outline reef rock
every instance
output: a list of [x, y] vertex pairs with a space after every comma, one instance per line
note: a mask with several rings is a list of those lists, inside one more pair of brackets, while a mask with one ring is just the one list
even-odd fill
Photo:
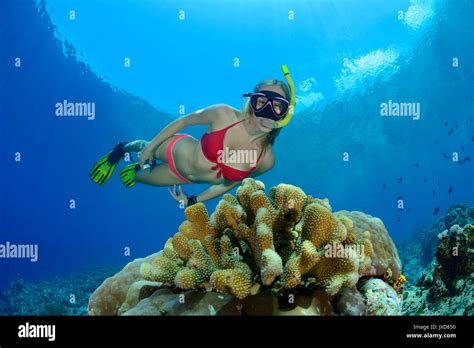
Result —
[[150, 261], [156, 258], [161, 253], [156, 253], [144, 258], [136, 259], [128, 264], [118, 273], [113, 276], [106, 279], [101, 286], [97, 288], [89, 299], [88, 312], [89, 315], [115, 315], [119, 314], [119, 309], [125, 301], [130, 288], [135, 282], [143, 280], [140, 271], [140, 267], [143, 262]]
[[371, 257], [371, 272], [366, 275], [372, 275], [381, 276], [390, 268], [392, 272], [392, 276], [396, 278], [401, 274], [402, 266], [397, 249], [393, 241], [389, 235], [385, 226], [380, 219], [359, 211], [350, 212], [342, 210], [336, 213], [335, 216], [342, 215], [353, 221], [354, 227], [354, 232], [356, 236], [361, 236], [367, 230], [370, 234], [370, 240], [372, 248]]
[[394, 315], [401, 315], [402, 311], [401, 303], [395, 290], [390, 285], [379, 279], [371, 279], [363, 285], [360, 291], [365, 301], [367, 315], [377, 316]]
[[153, 316], [162, 315], [194, 315], [203, 316], [216, 315], [232, 298], [231, 296], [214, 292], [205, 292], [194, 290], [190, 290], [183, 292], [176, 291], [166, 288], [162, 288], [153, 293], [151, 296], [139, 302], [135, 307], [124, 313], [124, 315], [149, 315]]
[[335, 304], [336, 311], [341, 315], [348, 316], [359, 316], [366, 315], [366, 308], [365, 299], [355, 286], [350, 288], [344, 288], [338, 293]]
[[[300, 300], [299, 304], [292, 303], [292, 313], [326, 315], [335, 313], [331, 302], [341, 289], [355, 287], [361, 278], [380, 276], [390, 269], [395, 278], [401, 273], [401, 264], [394, 244], [381, 220], [360, 212], [341, 211], [334, 214], [328, 200], [311, 197], [295, 186], [282, 184], [272, 188], [267, 196], [262, 182], [247, 177], [237, 191], [236, 197], [226, 193], [210, 216], [203, 203], [198, 203], [185, 209], [186, 220], [181, 224], [177, 233], [167, 241], [161, 254], [135, 263], [104, 284], [92, 297], [90, 307], [92, 314], [119, 314], [148, 313], [145, 307], [151, 307], [150, 313], [157, 313], [156, 308], [167, 313], [181, 314], [189, 312], [173, 310], [176, 302], [175, 296], [165, 290], [186, 294], [191, 290], [209, 294], [201, 298], [195, 297], [188, 305], [202, 313], [210, 300], [214, 301], [216, 294], [225, 294], [233, 299], [230, 303], [240, 302], [236, 306], [241, 308], [240, 314], [252, 312], [251, 300], [257, 296], [268, 305], [265, 310], [260, 305], [258, 311], [282, 315], [288, 313], [288, 308], [281, 307], [281, 299], [293, 295]], [[233, 304], [224, 304], [227, 298], [217, 304], [211, 304], [217, 314], [220, 307], [229, 309]], [[150, 287], [156, 284], [161, 284], [160, 290], [149, 297]], [[105, 301], [106, 310], [100, 299], [104, 295], [115, 299]], [[120, 282], [117, 293], [113, 285], [116, 281]], [[272, 298], [277, 298], [279, 305], [275, 306]], [[131, 285], [136, 282], [143, 282], [138, 285]]]

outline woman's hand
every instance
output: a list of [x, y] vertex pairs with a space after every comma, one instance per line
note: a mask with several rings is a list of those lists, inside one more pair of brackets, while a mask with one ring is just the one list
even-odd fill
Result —
[[152, 164], [154, 161], [154, 149], [152, 146], [148, 145], [148, 146], [144, 148], [141, 152], [138, 153], [138, 162], [142, 170], [144, 169], [144, 165], [147, 163]]
[[177, 193], [176, 188], [177, 185], [175, 185], [174, 184], [173, 189], [169, 188], [168, 189], [170, 193], [174, 200], [181, 204], [185, 207], [188, 205], [188, 198], [186, 194], [182, 191], [182, 189], [181, 185], [178, 185], [178, 189], [179, 191]]

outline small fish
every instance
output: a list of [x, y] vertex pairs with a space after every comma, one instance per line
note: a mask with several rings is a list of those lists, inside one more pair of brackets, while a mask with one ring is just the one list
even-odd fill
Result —
[[425, 184], [426, 182], [427, 184], [427, 179], [426, 178], [423, 179]]
[[461, 146], [463, 153], [465, 150], [464, 146], [463, 145], [462, 148]]
[[407, 208], [406, 210], [407, 212], [410, 211], [410, 208]]
[[457, 131], [458, 128], [458, 125], [456, 123], [455, 127]]
[[453, 189], [452, 185], [448, 190], [448, 194], [451, 194], [453, 190]]
[[440, 185], [440, 181], [439, 178], [437, 182], [438, 184], [439, 185]]
[[432, 191], [433, 196], [435, 196], [436, 192], [437, 191], [433, 190]]
[[471, 139], [472, 142], [474, 142], [474, 135]]
[[433, 143], [437, 145], [439, 142], [439, 140], [437, 140]]
[[401, 183], [403, 181], [403, 177], [399, 177], [401, 178], [398, 178], [398, 183]]
[[404, 199], [401, 197], [403, 196], [398, 196], [397, 199], [398, 200]]
[[399, 223], [400, 221], [400, 217], [398, 215], [397, 220]]
[[446, 120], [445, 125], [446, 128], [448, 124], [448, 123]]
[[383, 186], [383, 190], [387, 189], [386, 188], [386, 184], [384, 182]]
[[446, 158], [447, 158], [447, 154], [445, 153], [443, 153], [443, 157]]
[[470, 156], [468, 156], [464, 158], [464, 162], [469, 161], [470, 161]]
[[438, 206], [434, 209], [433, 216], [437, 214], [439, 211], [439, 206]]
[[419, 167], [418, 168], [420, 167], [418, 163], [414, 163], [415, 167]]

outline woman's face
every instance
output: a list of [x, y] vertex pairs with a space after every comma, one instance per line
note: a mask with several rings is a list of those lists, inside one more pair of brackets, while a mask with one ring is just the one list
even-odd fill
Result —
[[[258, 129], [262, 132], [268, 133], [270, 132], [274, 129], [273, 126], [275, 121], [272, 120], [267, 118], [260, 117], [256, 117], [254, 113], [253, 112], [254, 119], [256, 123]], [[263, 86], [258, 90], [259, 92], [264, 90], [269, 91], [271, 91], [279, 94], [285, 97], [285, 93], [284, 92], [279, 86], [275, 85], [269, 85], [267, 86]], [[257, 109], [263, 106], [265, 104], [257, 100]], [[277, 102], [275, 106], [275, 111], [278, 112], [278, 103]]]

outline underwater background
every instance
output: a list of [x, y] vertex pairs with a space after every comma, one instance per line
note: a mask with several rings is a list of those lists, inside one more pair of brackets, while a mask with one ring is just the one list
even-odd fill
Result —
[[[290, 125], [282, 131], [275, 144], [276, 167], [259, 178], [269, 188], [283, 182], [301, 187], [309, 195], [329, 198], [333, 209], [360, 210], [382, 219], [396, 244], [433, 222], [453, 204], [474, 205], [473, 165], [470, 159], [474, 149], [474, 109], [472, 96], [474, 79], [472, 18], [474, 4], [471, 0], [341, 1], [285, 1], [245, 3], [240, 1], [113, 1], [5, 0], [0, 3], [0, 155], [2, 159], [0, 209], [0, 243], [38, 244], [39, 252], [37, 263], [26, 259], [0, 259], [0, 292], [17, 277], [33, 282], [126, 263], [161, 249], [185, 217], [166, 189], [138, 185], [126, 190], [116, 174], [104, 188], [94, 184], [87, 175], [93, 163], [121, 140], [150, 139], [172, 120], [179, 116], [179, 106], [184, 105], [186, 114], [213, 104], [224, 103], [240, 109], [243, 95], [262, 79], [271, 77], [284, 80], [279, 66], [287, 64], [297, 88], [296, 112]], [[96, 103], [96, 117], [55, 117], [55, 104], [62, 101]], [[420, 103], [420, 119], [409, 117], [380, 117], [380, 104], [388, 101]], [[197, 194], [206, 188], [204, 184], [184, 188], [188, 193]], [[198, 138], [203, 134], [204, 126], [184, 130]], [[218, 198], [205, 203], [212, 212]], [[185, 20], [179, 20], [179, 10], [185, 10]], [[400, 196], [404, 202], [403, 210], [397, 206]], [[130, 67], [123, 66], [125, 58], [130, 58]], [[289, 11], [294, 11], [294, 20], [288, 19]], [[21, 58], [21, 67], [15, 66], [16, 58]]]

